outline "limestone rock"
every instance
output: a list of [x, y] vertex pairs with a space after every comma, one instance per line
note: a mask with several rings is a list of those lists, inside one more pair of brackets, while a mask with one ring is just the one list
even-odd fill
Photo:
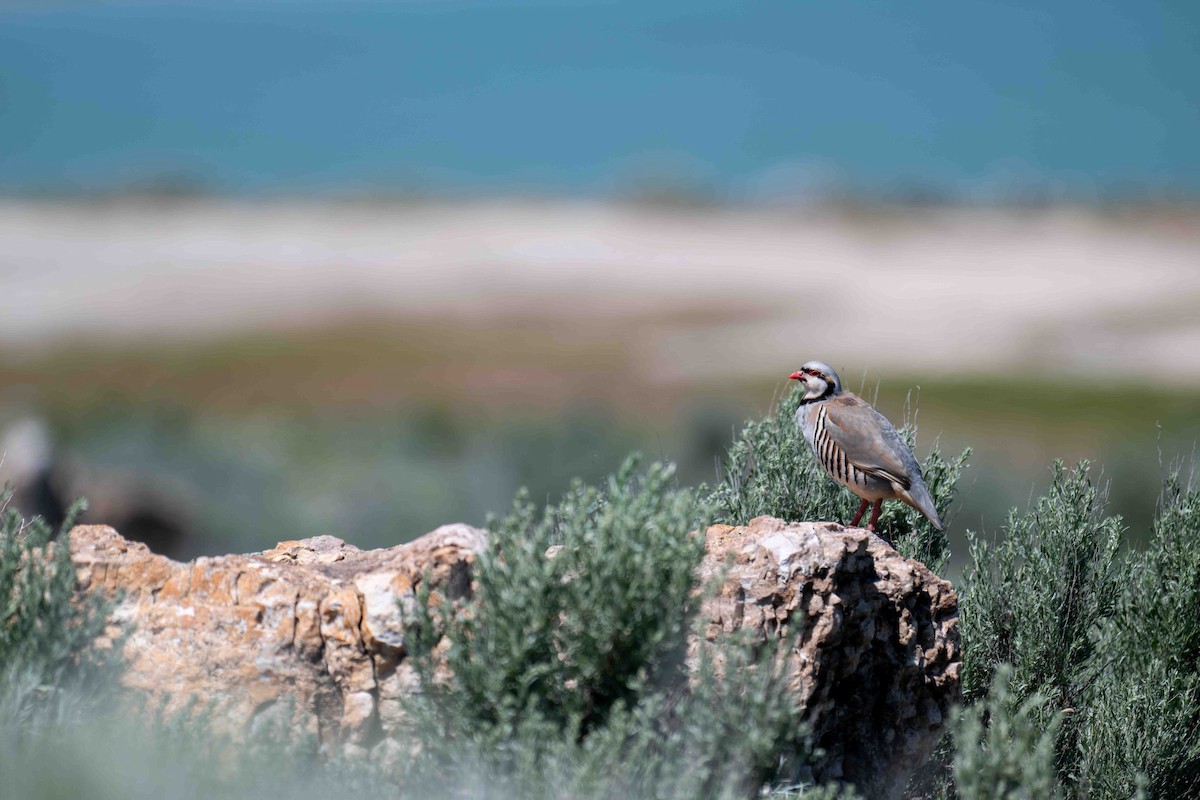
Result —
[[[177, 710], [193, 696], [217, 704], [232, 729], [253, 730], [256, 724], [284, 718], [330, 743], [387, 760], [390, 734], [402, 722], [403, 697], [415, 689], [415, 676], [406, 661], [402, 607], [413, 603], [418, 585], [429, 575], [435, 601], [469, 596], [473, 558], [486, 546], [486, 532], [464, 525], [446, 525], [406, 545], [364, 552], [331, 536], [282, 543], [264, 553], [203, 558], [184, 564], [164, 558], [102, 526], [79, 526], [70, 535], [81, 588], [120, 597], [112, 621], [128, 628], [126, 684]], [[854, 781], [866, 797], [888, 797], [929, 754], [958, 695], [957, 601], [951, 586], [866, 531], [827, 523], [788, 523], [762, 516], [743, 527], [713, 526], [707, 532], [701, 578], [721, 580], [721, 589], [702, 606], [710, 636], [742, 627], [765, 633], [798, 628], [801, 637], [794, 657], [796, 697], [826, 753], [816, 777]]]
[[788, 523], [769, 517], [758, 517], [744, 527], [714, 526], [707, 531], [702, 577], [720, 579], [721, 591], [705, 603], [702, 613], [709, 619], [709, 636], [742, 628], [768, 633], [799, 626], [799, 643], [793, 655], [795, 693], [826, 755], [817, 768], [817, 779], [850, 780], [865, 797], [890, 797], [902, 790], [910, 774], [927, 759], [942, 733], [951, 706], [959, 699], [959, 650], [957, 600], [953, 587], [918, 562], [905, 559], [877, 536], [860, 529], [829, 523]]
[[436, 593], [453, 598], [470, 592], [470, 563], [486, 543], [486, 532], [466, 525], [446, 525], [406, 545], [364, 552], [331, 536], [287, 542], [260, 554], [200, 558], [185, 564], [151, 553], [144, 545], [127, 541], [107, 526], [79, 526], [70, 533], [70, 545], [81, 589], [119, 598], [112, 620], [129, 632], [125, 647], [131, 664], [122, 681], [175, 712], [192, 699], [214, 703], [234, 730], [279, 716], [278, 704], [293, 706], [291, 724], [320, 735], [322, 741], [361, 749], [373, 746], [400, 721], [399, 696], [411, 690], [413, 677], [404, 666], [402, 604], [412, 604], [419, 583], [428, 575]]

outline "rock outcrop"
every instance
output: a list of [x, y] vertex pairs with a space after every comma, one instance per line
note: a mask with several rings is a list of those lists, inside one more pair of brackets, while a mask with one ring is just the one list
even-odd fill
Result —
[[107, 526], [78, 526], [70, 532], [70, 545], [81, 589], [119, 598], [112, 620], [127, 631], [125, 650], [131, 664], [122, 677], [126, 687], [141, 690], [172, 713], [195, 699], [216, 705], [232, 729], [250, 730], [265, 721], [296, 725], [326, 742], [359, 752], [382, 745], [402, 717], [401, 698], [413, 690], [416, 678], [404, 657], [402, 606], [413, 603], [421, 581], [431, 579], [435, 601], [463, 596], [470, 592], [470, 567], [476, 554], [486, 546], [486, 532], [462, 524], [444, 526], [406, 545], [364, 552], [330, 535], [282, 543], [262, 554], [203, 557], [184, 564], [152, 553], [143, 544], [130, 542]]
[[[393, 742], [387, 735], [403, 722], [403, 697], [415, 689], [415, 676], [405, 658], [402, 606], [413, 602], [419, 584], [428, 578], [436, 601], [466, 597], [471, 589], [471, 564], [486, 544], [486, 532], [464, 525], [446, 525], [406, 545], [365, 552], [330, 536], [282, 543], [264, 553], [199, 559], [185, 564], [164, 558], [102, 526], [80, 526], [70, 536], [81, 589], [119, 598], [112, 621], [128, 631], [126, 685], [177, 710], [194, 697], [217, 704], [231, 728], [245, 730], [289, 714], [288, 721], [352, 751], [385, 757]], [[829, 523], [790, 523], [762, 516], [743, 527], [713, 526], [707, 532], [702, 577], [722, 580], [721, 588], [702, 608], [711, 635], [744, 627], [765, 632], [799, 628], [795, 690], [826, 754], [817, 768], [819, 778], [852, 780], [867, 797], [888, 797], [932, 751], [950, 706], [958, 697], [957, 605], [952, 587], [918, 563], [904, 559], [874, 534]]]
[[702, 575], [722, 580], [720, 592], [703, 606], [711, 634], [739, 629], [773, 632], [798, 626], [799, 642], [793, 657], [796, 694], [825, 754], [816, 767], [818, 780], [850, 780], [865, 797], [887, 797], [902, 790], [909, 775], [927, 759], [940, 737], [951, 706], [958, 700], [960, 659], [956, 596], [951, 585], [917, 562], [905, 559], [878, 537], [863, 530], [830, 523], [789, 523], [761, 516], [743, 527], [713, 526], [707, 532]]

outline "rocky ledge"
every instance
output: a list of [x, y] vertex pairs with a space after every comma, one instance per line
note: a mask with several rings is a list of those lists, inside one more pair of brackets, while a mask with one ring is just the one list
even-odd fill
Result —
[[[437, 601], [469, 595], [473, 559], [487, 544], [486, 532], [460, 523], [442, 527], [408, 544], [365, 552], [331, 536], [282, 543], [263, 553], [200, 558], [186, 564], [165, 558], [103, 526], [80, 526], [69, 535], [81, 590], [118, 598], [111, 621], [127, 633], [126, 650], [131, 662], [123, 683], [171, 709], [183, 708], [193, 697], [215, 704], [233, 730], [251, 731], [264, 720], [299, 714], [288, 721], [352, 751], [384, 757], [394, 741], [388, 736], [402, 722], [404, 697], [415, 689], [415, 676], [406, 661], [401, 615], [425, 579]], [[928, 756], [942, 732], [949, 708], [959, 698], [957, 600], [951, 585], [866, 531], [828, 523], [790, 523], [762, 516], [741, 527], [717, 525], [708, 529], [701, 578], [721, 580], [721, 588], [702, 607], [710, 635], [742, 628], [771, 633], [799, 625], [799, 645], [793, 653], [796, 697], [825, 751], [818, 778], [852, 780], [867, 797], [888, 797]]]

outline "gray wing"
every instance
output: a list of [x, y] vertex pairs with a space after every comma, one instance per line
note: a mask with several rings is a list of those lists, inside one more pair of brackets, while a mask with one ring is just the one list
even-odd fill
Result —
[[840, 402], [830, 403], [827, 409], [827, 433], [854, 465], [862, 471], [898, 485], [906, 490], [921, 479], [920, 467], [907, 445], [891, 423], [868, 404], [855, 396], [843, 395]]
[[924, 482], [919, 463], [908, 446], [893, 425], [870, 405], [856, 396], [847, 394], [839, 397], [828, 405], [826, 432], [856, 467], [866, 473], [890, 482], [901, 489], [900, 497], [922, 513], [940, 530], [942, 526], [935, 504]]

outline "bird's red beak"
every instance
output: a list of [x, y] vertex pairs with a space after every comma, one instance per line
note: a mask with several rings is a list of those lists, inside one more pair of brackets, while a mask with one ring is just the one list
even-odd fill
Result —
[[789, 376], [789, 379], [796, 380], [803, 380], [805, 376], [802, 371], [796, 371]]

